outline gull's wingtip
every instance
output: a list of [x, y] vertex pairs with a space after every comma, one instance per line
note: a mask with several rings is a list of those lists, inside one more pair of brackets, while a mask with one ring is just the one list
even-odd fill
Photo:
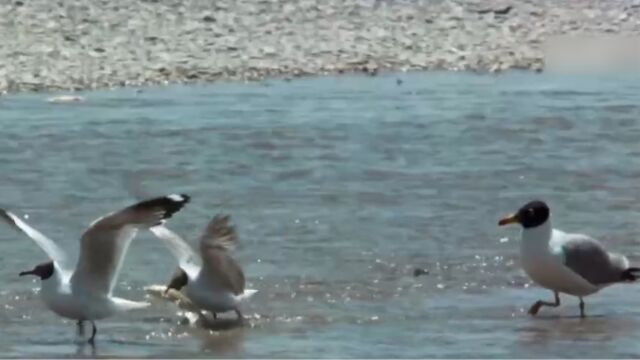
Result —
[[22, 231], [16, 220], [18, 217], [6, 209], [0, 208], [0, 219], [6, 222], [7, 224], [20, 231]]
[[10, 212], [3, 208], [0, 208], [0, 218], [1, 218], [8, 222], [12, 223], [14, 222], [11, 217]]
[[180, 211], [190, 200], [190, 196], [183, 194], [171, 194], [154, 198], [140, 202], [133, 206], [133, 209], [141, 211], [143, 214], [147, 214], [147, 217], [142, 221], [146, 223], [151, 221], [150, 226], [160, 225], [164, 223], [164, 221], [172, 217], [176, 213]]
[[640, 268], [636, 267], [629, 267], [629, 268], [623, 271], [621, 275], [621, 280], [626, 281], [636, 281], [640, 275]]
[[191, 199], [191, 197], [189, 195], [185, 194], [171, 194], [166, 196], [169, 199], [175, 202], [182, 203], [188, 203]]
[[188, 194], [170, 194], [159, 200], [164, 203], [160, 206], [164, 207], [165, 213], [163, 217], [163, 220], [170, 218], [177, 212], [181, 210], [186, 204], [190, 202], [191, 198]]

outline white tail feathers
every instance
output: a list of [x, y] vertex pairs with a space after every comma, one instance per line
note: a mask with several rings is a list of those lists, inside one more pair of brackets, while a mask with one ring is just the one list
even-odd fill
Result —
[[235, 296], [236, 300], [238, 301], [242, 301], [246, 300], [250, 298], [258, 292], [258, 290], [250, 289], [245, 289], [243, 293], [239, 295]]
[[114, 297], [112, 300], [115, 306], [118, 311], [129, 311], [134, 310], [143, 309], [150, 306], [151, 304], [147, 302], [138, 302], [125, 299], [121, 298]]

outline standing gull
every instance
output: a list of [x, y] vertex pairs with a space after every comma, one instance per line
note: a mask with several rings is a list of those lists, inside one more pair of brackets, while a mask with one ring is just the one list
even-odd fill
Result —
[[554, 292], [555, 302], [550, 302], [539, 300], [533, 304], [529, 310], [529, 314], [536, 315], [542, 306], [556, 307], [560, 305], [559, 293], [564, 293], [578, 297], [580, 301], [580, 316], [585, 317], [583, 297], [597, 292], [601, 289], [614, 283], [635, 281], [640, 268], [630, 267], [628, 259], [623, 255], [607, 252], [600, 242], [586, 235], [566, 233], [552, 228], [550, 209], [544, 202], [535, 200], [528, 203], [523, 206], [514, 214], [501, 219], [497, 225], [502, 226], [513, 223], [518, 223], [522, 226], [521, 243], [521, 260], [524, 270], [535, 283]]
[[258, 290], [245, 289], [245, 279], [242, 269], [233, 258], [229, 255], [229, 251], [235, 248], [237, 237], [235, 230], [229, 223], [229, 216], [223, 216], [217, 215], [210, 221], [200, 239], [200, 256], [202, 260], [202, 267], [196, 263], [198, 256], [184, 240], [164, 226], [155, 226], [150, 229], [156, 236], [164, 242], [179, 262], [179, 267], [165, 290], [165, 294], [171, 289], [180, 290], [185, 287], [185, 294], [193, 305], [201, 310], [211, 311], [215, 320], [217, 312], [235, 311], [240, 321], [244, 320], [240, 308], [240, 303], [255, 294]]
[[140, 228], [147, 228], [160, 224], [177, 212], [189, 201], [189, 196], [174, 194], [144, 201], [96, 219], [82, 235], [80, 255], [74, 271], [69, 266], [67, 256], [54, 242], [24, 222], [17, 216], [5, 210], [0, 209], [0, 218], [35, 241], [49, 256], [50, 261], [37, 265], [33, 270], [21, 272], [19, 276], [34, 275], [41, 278], [41, 297], [48, 308], [60, 316], [76, 320], [80, 335], [84, 332], [84, 322], [89, 321], [92, 325], [92, 335], [88, 342], [93, 345], [97, 330], [95, 321], [109, 317], [120, 312], [147, 307], [147, 302], [136, 302], [112, 296], [112, 292], [126, 252], [132, 240]]

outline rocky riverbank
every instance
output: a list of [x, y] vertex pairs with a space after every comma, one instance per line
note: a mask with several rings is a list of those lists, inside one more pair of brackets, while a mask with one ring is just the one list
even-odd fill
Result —
[[0, 3], [0, 91], [64, 90], [232, 79], [255, 80], [274, 75], [291, 76], [362, 71], [372, 74], [387, 70], [451, 70], [500, 71], [510, 69], [543, 70], [542, 44], [548, 37], [560, 34], [616, 34], [635, 35], [640, 33], [640, 1], [605, 1], [583, 0], [566, 1], [532, 0], [497, 1], [429, 0], [177, 0], [7, 0]]

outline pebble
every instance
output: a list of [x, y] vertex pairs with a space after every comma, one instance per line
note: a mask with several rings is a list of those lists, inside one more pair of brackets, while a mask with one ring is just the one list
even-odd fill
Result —
[[419, 268], [415, 268], [413, 273], [414, 277], [419, 277], [417, 276], [425, 275], [429, 274], [429, 271], [425, 269]]
[[560, 2], [549, 0], [411, 0], [386, 1], [248, 0], [162, 0], [144, 1], [114, 0], [97, 2], [93, 0], [31, 0], [0, 3], [0, 58], [7, 60], [0, 62], [0, 93], [24, 91], [73, 91], [98, 88], [208, 82], [224, 79], [252, 81], [279, 76], [287, 81], [295, 77], [319, 74], [361, 72], [373, 76], [385, 71], [442, 70], [489, 72], [500, 72], [512, 69], [543, 71], [543, 44], [548, 37], [560, 33], [604, 34], [609, 33], [631, 36], [640, 35], [639, 0], [589, 0]]

